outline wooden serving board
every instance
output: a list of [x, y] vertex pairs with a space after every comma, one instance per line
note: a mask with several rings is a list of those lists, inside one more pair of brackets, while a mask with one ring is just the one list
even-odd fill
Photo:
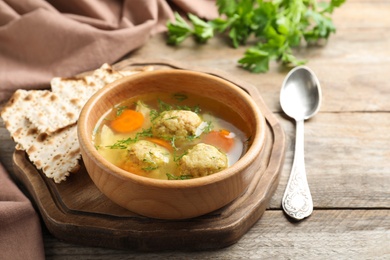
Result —
[[257, 173], [247, 190], [238, 198], [226, 206], [216, 211], [200, 217], [178, 221], [153, 219], [141, 216], [120, 207], [113, 203], [98, 190], [89, 177], [83, 165], [78, 173], [71, 175], [68, 180], [60, 184], [56, 184], [35, 168], [23, 151], [15, 151], [13, 157], [15, 169], [15, 176], [27, 190], [38, 209], [49, 231], [57, 238], [71, 243], [94, 246], [145, 251], [174, 250], [198, 250], [222, 248], [237, 242], [263, 214], [278, 184], [285, 153], [285, 137], [282, 128], [272, 113], [266, 106], [260, 95], [254, 86], [226, 75], [221, 72], [185, 66], [169, 61], [146, 61], [126, 60], [115, 65], [115, 69], [123, 69], [138, 66], [152, 65], [157, 69], [161, 67], [175, 69], [186, 69], [200, 71], [226, 79], [246, 90], [253, 98], [266, 118], [267, 124], [267, 136], [263, 151], [256, 162]]

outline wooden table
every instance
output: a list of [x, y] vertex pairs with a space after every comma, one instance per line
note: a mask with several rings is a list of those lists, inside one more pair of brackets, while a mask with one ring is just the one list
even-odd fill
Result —
[[[235, 65], [246, 48], [232, 49], [223, 37], [212, 39], [207, 45], [198, 45], [190, 40], [176, 48], [165, 45], [164, 35], [156, 35], [142, 48], [130, 54], [128, 58], [147, 59], [168, 59], [187, 62], [192, 65], [221, 70], [256, 86], [268, 106], [276, 115], [286, 133], [286, 156], [279, 185], [266, 211], [258, 222], [235, 244], [226, 248], [212, 251], [192, 252], [175, 251], [147, 253], [80, 246], [59, 241], [43, 227], [45, 250], [48, 259], [84, 258], [113, 259], [130, 259], [163, 257], [167, 259], [199, 258], [204, 259], [263, 259], [267, 258], [290, 259], [300, 258], [307, 259], [379, 259], [390, 258], [390, 84], [388, 77], [390, 70], [390, 2], [381, 0], [350, 0], [340, 9], [336, 10], [333, 19], [338, 30], [324, 47], [312, 47], [298, 51], [299, 56], [310, 61], [306, 64], [315, 71], [321, 82], [323, 93], [323, 103], [319, 114], [305, 123], [306, 170], [314, 202], [314, 212], [309, 218], [299, 222], [292, 222], [284, 214], [281, 208], [281, 201], [292, 164], [295, 130], [294, 122], [283, 115], [279, 103], [279, 90], [287, 71], [274, 63], [267, 74], [251, 74]], [[0, 120], [0, 162], [12, 173], [12, 156], [14, 144]]]

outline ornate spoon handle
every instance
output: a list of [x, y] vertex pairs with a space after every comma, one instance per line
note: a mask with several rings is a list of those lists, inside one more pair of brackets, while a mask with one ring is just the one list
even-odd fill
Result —
[[312, 213], [313, 209], [313, 204], [311, 195], [306, 176], [304, 157], [304, 120], [296, 120], [296, 139], [294, 159], [292, 169], [285, 192], [282, 201], [282, 206], [286, 214], [295, 219], [300, 220], [308, 216]]

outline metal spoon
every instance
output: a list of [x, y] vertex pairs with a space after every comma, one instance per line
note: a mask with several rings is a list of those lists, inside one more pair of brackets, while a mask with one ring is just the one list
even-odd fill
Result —
[[282, 205], [285, 213], [296, 220], [300, 220], [310, 215], [313, 210], [313, 204], [311, 195], [306, 176], [304, 156], [304, 120], [308, 119], [315, 115], [319, 110], [322, 97], [320, 84], [315, 74], [308, 68], [304, 66], [298, 66], [290, 71], [286, 77], [281, 88], [280, 99], [281, 107], [285, 113], [296, 121], [296, 139], [294, 159], [292, 169], [284, 195], [282, 201]]

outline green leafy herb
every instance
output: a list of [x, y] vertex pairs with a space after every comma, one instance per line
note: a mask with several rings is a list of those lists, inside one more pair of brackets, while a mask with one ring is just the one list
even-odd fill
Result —
[[306, 62], [295, 57], [293, 50], [304, 42], [311, 44], [323, 39], [328, 39], [331, 34], [337, 32], [331, 18], [334, 10], [343, 4], [346, 0], [332, 0], [325, 2], [318, 2], [314, 0], [298, 0], [294, 1], [280, 0], [217, 0], [216, 5], [221, 16], [211, 21], [204, 21], [191, 14], [187, 15], [192, 25], [191, 27], [179, 14], [175, 14], [176, 22], [168, 22], [168, 44], [179, 44], [190, 36], [194, 36], [197, 41], [204, 43], [213, 36], [215, 32], [227, 34], [231, 40], [233, 47], [237, 48], [240, 45], [247, 44], [249, 40], [255, 38], [255, 44], [245, 52], [242, 58], [238, 62], [242, 67], [250, 71], [258, 73], [268, 71], [270, 61], [275, 60], [285, 65], [294, 66], [302, 64]]
[[185, 40], [188, 36], [193, 35], [198, 42], [203, 43], [214, 36], [214, 29], [212, 25], [202, 20], [196, 16], [191, 14], [188, 15], [190, 20], [194, 27], [192, 27], [177, 13], [175, 13], [175, 17], [176, 21], [175, 23], [167, 23], [168, 30], [172, 33], [170, 33], [168, 39], [168, 43], [173, 44], [178, 44]]
[[193, 30], [192, 29], [184, 19], [177, 13], [175, 13], [175, 18], [176, 22], [174, 23], [168, 23], [167, 26], [170, 33], [168, 37], [168, 43], [173, 44], [178, 44], [185, 40], [187, 37], [193, 34]]
[[192, 32], [198, 42], [203, 43], [207, 41], [208, 39], [213, 37], [214, 35], [214, 30], [211, 24], [208, 23], [202, 20], [196, 16], [191, 14], [189, 14], [189, 18], [194, 26], [194, 28]]

